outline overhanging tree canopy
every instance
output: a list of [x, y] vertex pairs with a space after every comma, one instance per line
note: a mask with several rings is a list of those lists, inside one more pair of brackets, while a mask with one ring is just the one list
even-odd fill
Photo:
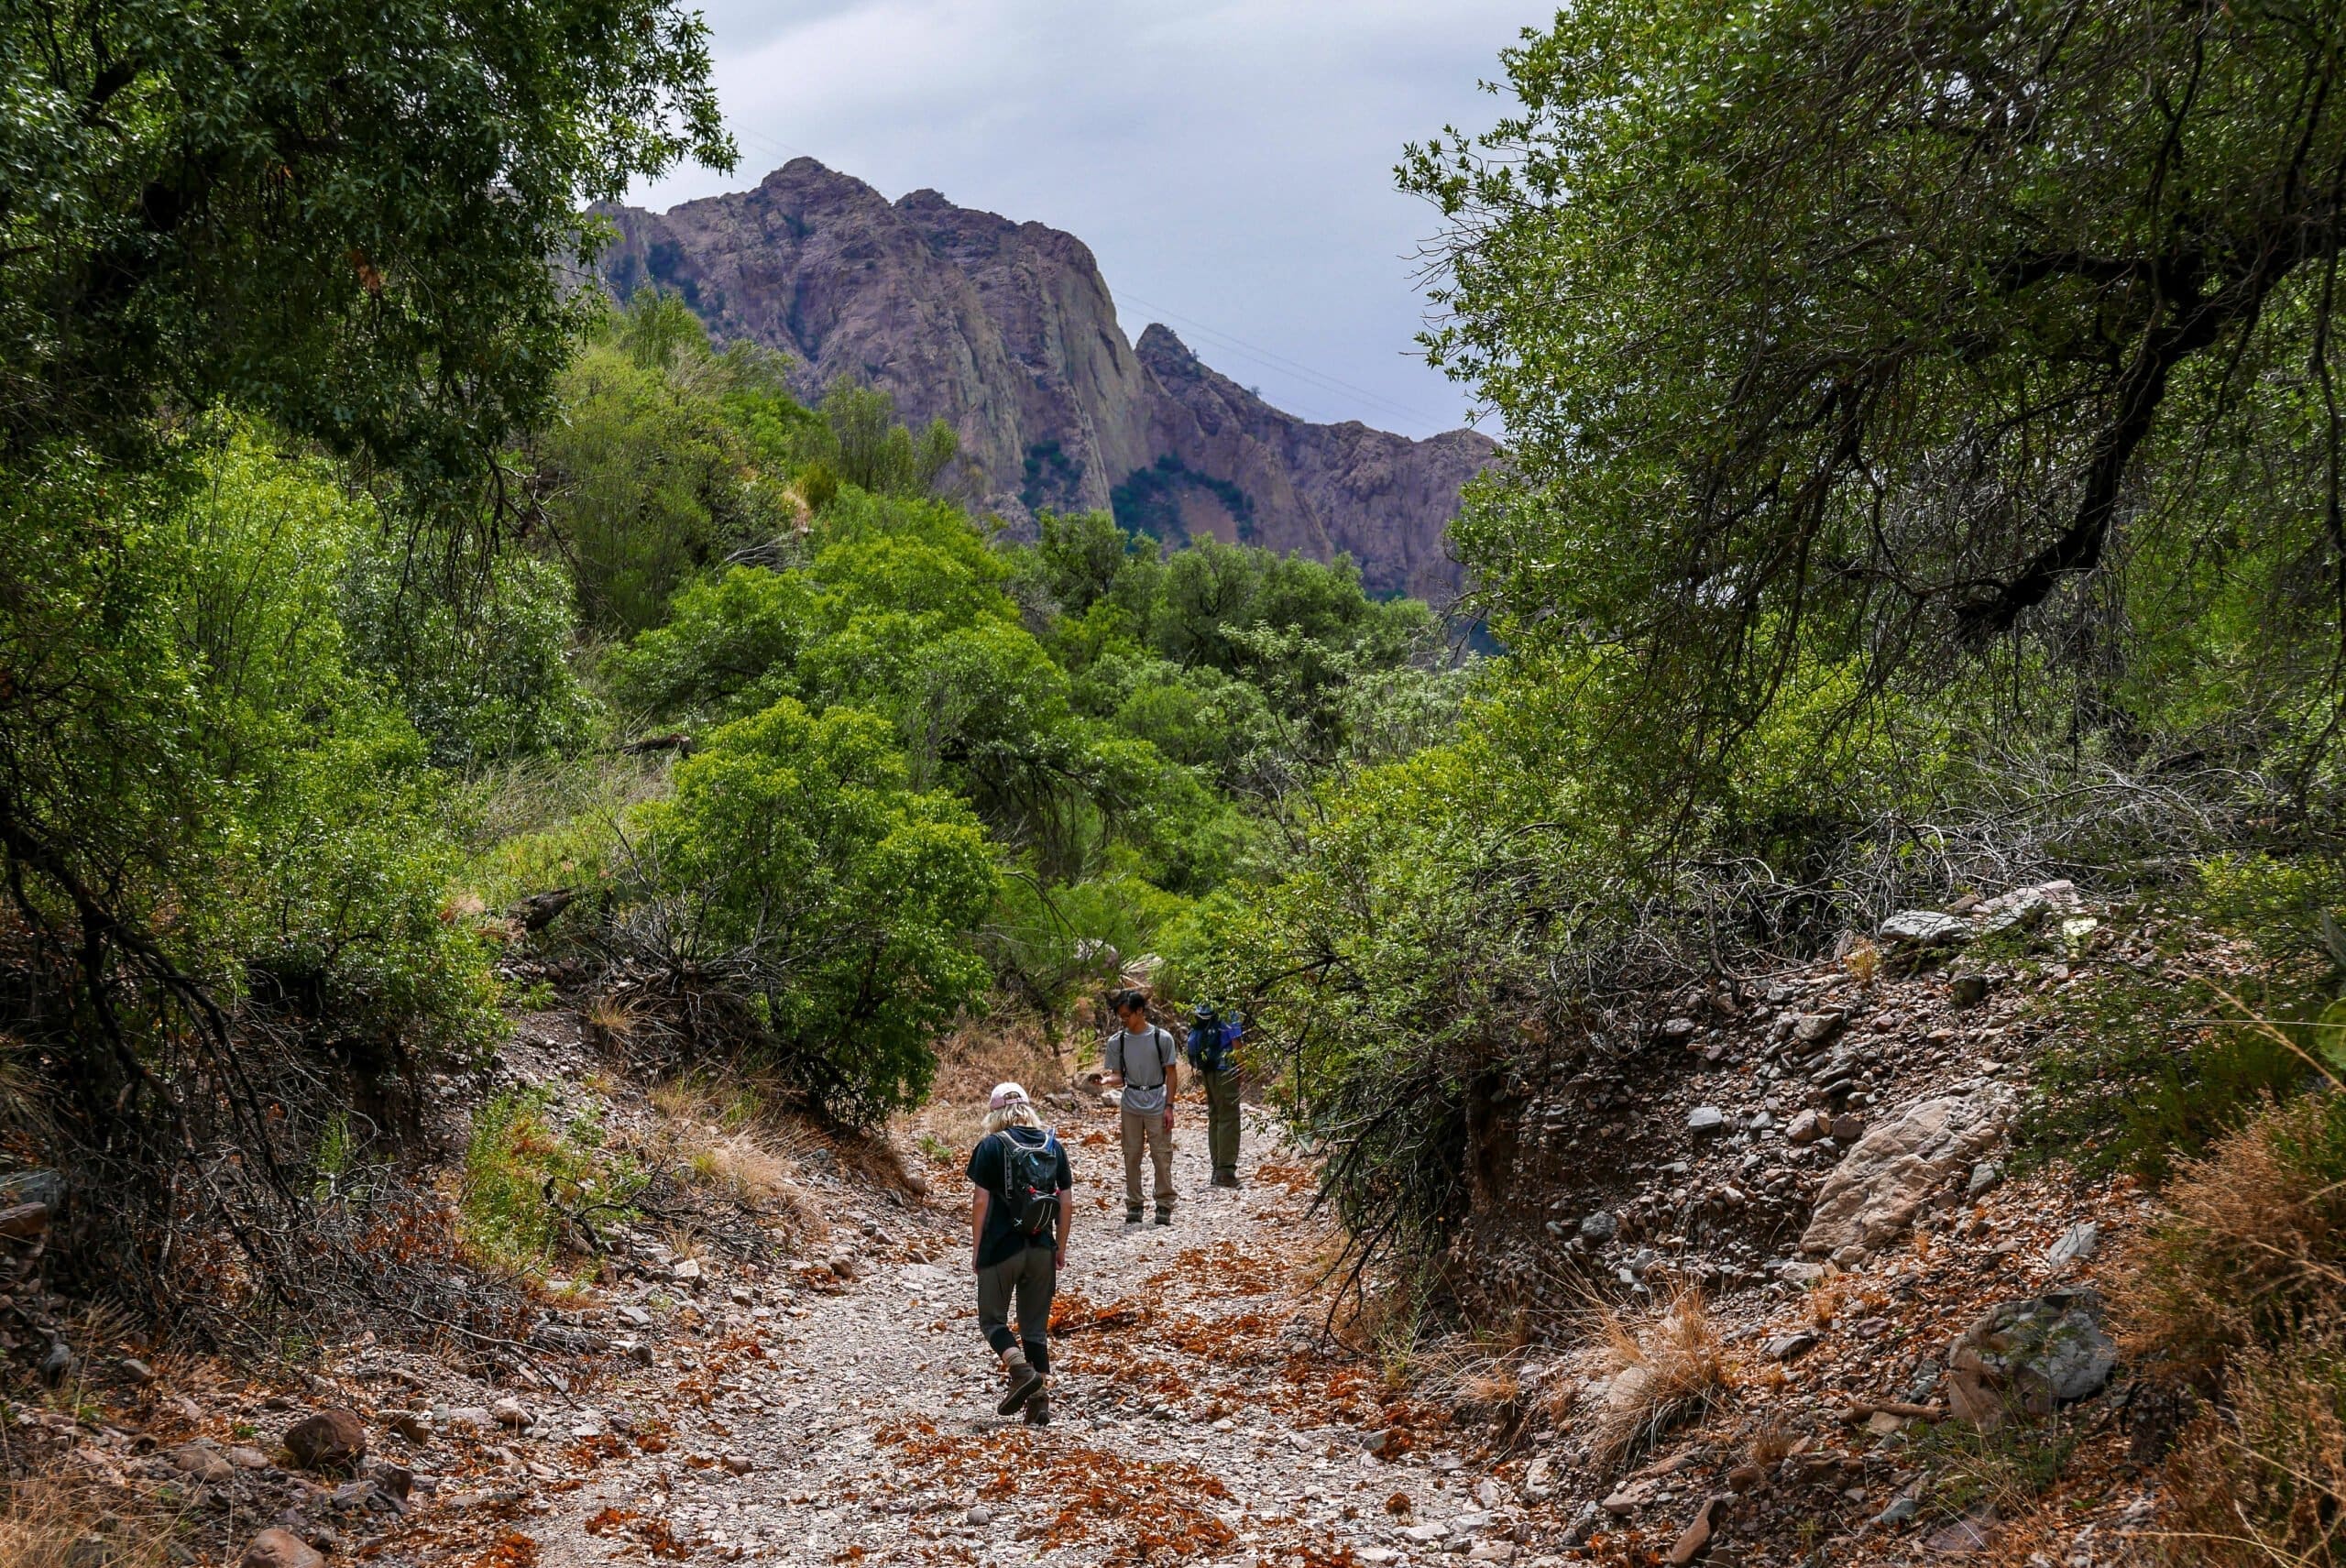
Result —
[[1591, 1], [1506, 57], [1519, 109], [1485, 137], [1446, 137], [1410, 150], [1401, 180], [1445, 213], [1433, 354], [1506, 418], [1515, 459], [1456, 532], [1518, 642], [1625, 646], [1636, 652], [1643, 713], [1700, 754], [1743, 732], [1806, 656], [1857, 661], [1872, 685], [1946, 665], [1937, 653], [2014, 630], [2052, 633], [2055, 652], [2110, 657], [2110, 598], [2071, 587], [2124, 574], [2223, 586], [2253, 576], [2274, 649], [2335, 643], [2346, 572], [2333, 323], [2346, 179], [2341, 8], [2328, 3], [1767, 0]]

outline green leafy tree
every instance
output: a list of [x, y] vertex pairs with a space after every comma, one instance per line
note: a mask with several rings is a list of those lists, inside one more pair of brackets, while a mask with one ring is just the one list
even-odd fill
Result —
[[[1959, 651], [1993, 645], [2075, 680], [2080, 721], [2139, 749], [2144, 652], [2173, 671], [2171, 629], [2258, 620], [2266, 665], [2318, 684], [2284, 737], [2319, 750], [2334, 736], [2340, 584], [2346, 576], [2332, 325], [2346, 192], [2345, 39], [2329, 11], [2280, 5], [1867, 4], [1811, 0], [1749, 10], [1608, 1], [1573, 7], [1505, 57], [1517, 107], [1486, 137], [1445, 136], [1410, 151], [1400, 174], [1448, 218], [1433, 354], [1506, 420], [1512, 453], [1454, 531], [1513, 643], [1627, 647], [1638, 670], [1618, 683], [1619, 751], [1679, 784], [1717, 773], [1729, 748], [1806, 668], [1857, 661], [1856, 707], [1895, 682], [1930, 685], [1974, 668]], [[2019, 705], [2070, 704], [2030, 682]]]
[[761, 1029], [779, 1065], [832, 1114], [872, 1122], [920, 1100], [934, 1071], [933, 1038], [986, 990], [989, 971], [967, 943], [998, 891], [992, 849], [970, 811], [950, 795], [914, 790], [885, 720], [843, 707], [816, 717], [787, 697], [758, 715], [718, 730], [706, 751], [677, 767], [673, 798], [645, 806], [637, 816], [641, 887], [675, 958], [757, 999]]

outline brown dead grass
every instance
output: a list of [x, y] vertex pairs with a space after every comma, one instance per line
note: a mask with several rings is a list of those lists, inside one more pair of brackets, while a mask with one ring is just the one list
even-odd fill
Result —
[[1650, 1311], [1634, 1317], [1608, 1305], [1594, 1312], [1604, 1366], [1613, 1380], [1593, 1415], [1593, 1442], [1608, 1462], [1618, 1463], [1683, 1421], [1710, 1410], [1730, 1393], [1735, 1371], [1700, 1288], [1687, 1286]]
[[2230, 1568], [2341, 1568], [2346, 1558], [2346, 1095], [2314, 1092], [2268, 1110], [2184, 1166], [2164, 1192], [2168, 1212], [2121, 1257], [2113, 1280], [2114, 1318], [2122, 1347], [2156, 1380], [2192, 1387], [2207, 1398], [2167, 1458], [2165, 1546], [2169, 1562]]
[[2115, 1289], [2121, 1341], [2138, 1358], [2164, 1360], [2177, 1375], [2204, 1383], [2218, 1374], [2227, 1352], [2260, 1343], [2275, 1344], [2346, 1321], [2346, 1121], [2335, 1095], [2308, 1095], [2264, 1114], [2215, 1144], [2205, 1157], [2184, 1164], [2165, 1193], [2168, 1212], [2121, 1261]]
[[2167, 1463], [2166, 1554], [2170, 1562], [2209, 1564], [2213, 1568], [2339, 1568], [2346, 1556], [2346, 1365], [2335, 1352], [2293, 1347], [2278, 1352], [2261, 1349], [2242, 1353], [2231, 1368], [2224, 1409], [2206, 1409], [2184, 1431]]
[[653, 1089], [650, 1099], [661, 1117], [649, 1155], [673, 1163], [679, 1179], [691, 1187], [725, 1195], [745, 1207], [781, 1220], [791, 1230], [804, 1232], [818, 1228], [817, 1207], [797, 1184], [795, 1160], [814, 1136], [804, 1125], [769, 1112], [770, 1099], [751, 1085], [702, 1077], [674, 1080]]
[[1063, 1089], [1071, 1069], [1055, 1055], [1039, 1027], [1029, 1020], [988, 1021], [966, 1024], [947, 1038], [940, 1049], [938, 1068], [928, 1102], [904, 1121], [907, 1141], [916, 1143], [926, 1136], [961, 1155], [972, 1148], [981, 1134], [991, 1091], [997, 1083], [1015, 1080], [1036, 1098]]
[[171, 1561], [170, 1521], [152, 1519], [126, 1519], [109, 1510], [98, 1495], [46, 1477], [14, 1484], [0, 1497], [0, 1568], [59, 1568], [69, 1562], [78, 1543], [103, 1542], [109, 1552], [103, 1553], [84, 1549], [92, 1561], [102, 1561], [115, 1568], [159, 1568]]

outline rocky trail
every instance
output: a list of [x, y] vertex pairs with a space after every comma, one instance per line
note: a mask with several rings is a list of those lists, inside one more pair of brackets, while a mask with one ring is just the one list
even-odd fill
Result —
[[[1201, 1104], [1184, 1102], [1174, 1225], [1125, 1227], [1114, 1106], [1090, 1074], [1041, 1096], [1076, 1170], [1078, 1217], [1054, 1322], [1050, 1427], [994, 1416], [1000, 1376], [978, 1332], [967, 1260], [969, 1107], [1008, 1062], [955, 1060], [959, 1082], [882, 1140], [768, 1126], [769, 1187], [750, 1205], [714, 1185], [647, 1187], [641, 1214], [599, 1234], [588, 1279], [535, 1281], [525, 1344], [436, 1348], [360, 1338], [323, 1346], [274, 1377], [192, 1357], [77, 1363], [86, 1382], [10, 1408], [10, 1442], [26, 1460], [198, 1520], [236, 1568], [580, 1568], [599, 1563], [1183, 1563], [1203, 1568], [1589, 1561], [1624, 1565], [1979, 1562], [2069, 1568], [2134, 1560], [2152, 1530], [2152, 1456], [2174, 1424], [2139, 1388], [2100, 1325], [2110, 1254], [2153, 1211], [2131, 1179], [2006, 1166], [2009, 1120], [2068, 991], [2114, 969], [2141, 976], [2183, 949], [2228, 961], [2198, 936], [2070, 915], [2068, 958], [1902, 963], [1893, 974], [1824, 959], [1770, 981], [1755, 1001], [1661, 1014], [1646, 1056], [1547, 1091], [1524, 1086], [1510, 1188], [1453, 1245], [1453, 1280], [1530, 1304], [1445, 1339], [1409, 1321], [1407, 1292], [1380, 1292], [1334, 1337], [1324, 1277], [1339, 1240], [1310, 1210], [1317, 1172], [1273, 1115], [1248, 1105], [1241, 1191], [1209, 1186]], [[541, 1093], [643, 1163], [733, 1149], [705, 1100], [676, 1100], [600, 1062], [578, 1015], [529, 1014], [484, 1079], [444, 1088], [452, 1108], [494, 1094]], [[0, 1309], [53, 1339], [96, 1343], [58, 1299], [22, 1291]]]
[[1000, 1378], [977, 1332], [967, 1270], [965, 1190], [939, 1169], [936, 1199], [894, 1219], [865, 1218], [823, 1266], [753, 1286], [704, 1274], [696, 1332], [647, 1325], [650, 1366], [594, 1395], [594, 1408], [545, 1411], [543, 1446], [564, 1470], [541, 1516], [521, 1525], [545, 1568], [656, 1560], [774, 1563], [1099, 1563], [1179, 1557], [1198, 1561], [1392, 1562], [1410, 1546], [1461, 1543], [1476, 1561], [1509, 1558], [1517, 1519], [1503, 1487], [1421, 1440], [1439, 1425], [1431, 1413], [1380, 1399], [1373, 1373], [1313, 1351], [1319, 1310], [1301, 1299], [1325, 1244], [1306, 1216], [1310, 1179], [1271, 1121], [1250, 1108], [1244, 1190], [1210, 1188], [1201, 1124], [1186, 1122], [1177, 1140], [1180, 1209], [1171, 1227], [1124, 1225], [1113, 1109], [1091, 1106], [1058, 1118], [1077, 1176], [1080, 1210], [1057, 1312], [1049, 1429], [992, 1414]]

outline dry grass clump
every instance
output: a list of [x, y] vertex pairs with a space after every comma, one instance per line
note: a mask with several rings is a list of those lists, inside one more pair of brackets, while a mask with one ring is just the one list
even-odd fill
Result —
[[1752, 1435], [1748, 1451], [1749, 1462], [1764, 1470], [1772, 1470], [1792, 1453], [1797, 1441], [1792, 1429], [1780, 1418], [1771, 1418]]
[[1689, 1286], [1639, 1321], [1632, 1321], [1612, 1307], [1601, 1308], [1595, 1314], [1610, 1385], [1594, 1417], [1593, 1438], [1597, 1453], [1608, 1462], [1618, 1463], [1672, 1427], [1713, 1409], [1731, 1389], [1733, 1368], [1700, 1288]]
[[1844, 1287], [1837, 1278], [1819, 1280], [1808, 1293], [1806, 1303], [1808, 1314], [1814, 1325], [1820, 1329], [1829, 1327], [1842, 1310], [1844, 1303]]
[[54, 1568], [81, 1560], [109, 1564], [109, 1568], [158, 1568], [172, 1561], [169, 1529], [159, 1521], [124, 1519], [106, 1510], [101, 1498], [52, 1479], [34, 1479], [8, 1486], [0, 1497], [0, 1568]]
[[981, 1135], [990, 1093], [997, 1082], [1016, 1081], [1036, 1098], [1063, 1087], [1069, 1073], [1036, 1025], [1024, 1020], [1007, 1022], [986, 1020], [965, 1025], [944, 1041], [928, 1103], [910, 1119], [908, 1130], [915, 1142], [927, 1138], [964, 1157]]
[[2165, 1191], [2168, 1215], [2148, 1233], [2123, 1266], [2119, 1285], [2119, 1319], [2127, 1348], [2142, 1358], [2163, 1360], [2176, 1374], [2203, 1383], [2219, 1375], [2227, 1352], [2261, 1344], [2278, 1345], [2346, 1326], [2346, 1097], [2312, 1093], [2268, 1112], [2217, 1142], [2203, 1157], [2186, 1163]]
[[2324, 1568], [2346, 1563], [2346, 1095], [2317, 1092], [2268, 1110], [2184, 1166], [2165, 1191], [2169, 1213], [2143, 1237], [2121, 1265], [2114, 1295], [2121, 1343], [2156, 1377], [2208, 1396], [2166, 1460], [2166, 1555], [2174, 1563]]
[[1883, 954], [1878, 945], [1869, 938], [1859, 938], [1849, 946], [1842, 959], [1844, 969], [1861, 985], [1870, 986], [1879, 979], [1884, 967]]
[[811, 1223], [815, 1207], [795, 1184], [794, 1157], [808, 1135], [765, 1113], [765, 1099], [751, 1086], [696, 1078], [673, 1080], [655, 1089], [650, 1098], [662, 1117], [658, 1139], [659, 1152], [674, 1162], [680, 1179], [690, 1186], [724, 1194], [745, 1207]]
[[2207, 1408], [2186, 1428], [2167, 1463], [2167, 1555], [2172, 1562], [2220, 1568], [2334, 1568], [2346, 1563], [2346, 1359], [2333, 1350], [2296, 1347], [2279, 1352], [2260, 1348], [2239, 1353], [2229, 1368], [2223, 1406]]

